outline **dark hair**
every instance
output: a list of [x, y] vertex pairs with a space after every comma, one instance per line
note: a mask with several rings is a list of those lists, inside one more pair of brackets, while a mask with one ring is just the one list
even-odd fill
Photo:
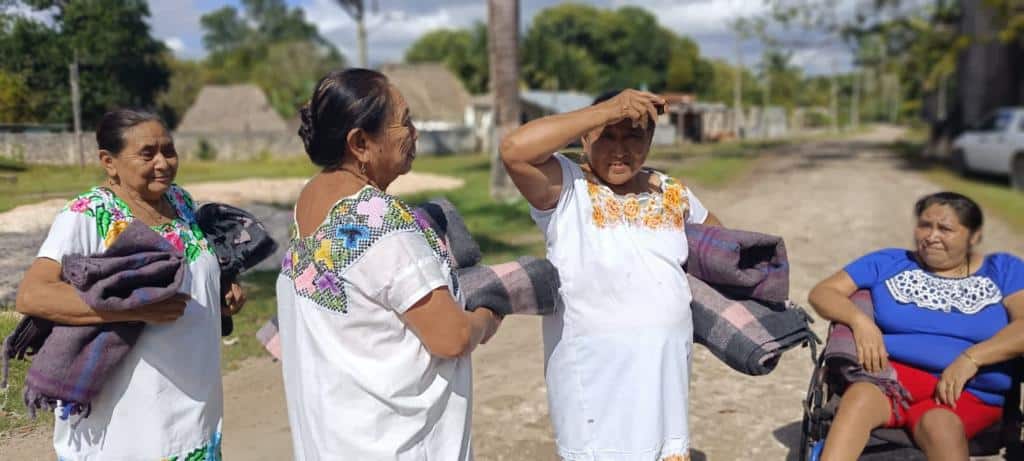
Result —
[[931, 194], [923, 197], [918, 200], [915, 205], [915, 216], [920, 217], [925, 210], [934, 205], [946, 205], [953, 209], [958, 218], [960, 224], [968, 228], [972, 234], [977, 231], [982, 227], [984, 219], [982, 211], [979, 205], [974, 201], [968, 197], [958, 193], [945, 191]]
[[600, 94], [593, 100], [592, 105], [596, 105], [608, 100], [614, 97], [620, 93], [625, 90], [621, 89], [614, 89], [606, 91]]
[[309, 102], [300, 109], [301, 125], [297, 133], [302, 139], [307, 153], [314, 164], [325, 168], [338, 167], [347, 153], [347, 136], [350, 131], [359, 128], [371, 134], [378, 134], [383, 127], [388, 115], [391, 99], [387, 77], [373, 70], [354, 68], [329, 73], [319, 81]]
[[[619, 88], [606, 91], [598, 95], [593, 101], [591, 105], [596, 105], [611, 99], [616, 96], [620, 93], [626, 90], [623, 88]], [[646, 130], [649, 134], [653, 132], [657, 121], [648, 119], [651, 122]], [[660, 108], [659, 109], [659, 113], [661, 113]]]
[[145, 122], [155, 121], [165, 126], [163, 120], [157, 115], [148, 111], [133, 109], [117, 109], [104, 114], [97, 125], [96, 134], [97, 145], [100, 150], [105, 150], [115, 157], [121, 152], [125, 144], [124, 132], [129, 129]]

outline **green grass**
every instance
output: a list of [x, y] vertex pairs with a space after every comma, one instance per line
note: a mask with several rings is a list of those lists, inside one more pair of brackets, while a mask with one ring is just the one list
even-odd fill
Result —
[[[0, 389], [0, 439], [10, 436], [16, 436], [17, 430], [31, 427], [37, 425], [52, 425], [53, 415], [47, 412], [39, 412], [37, 419], [33, 421], [28, 415], [22, 399], [23, 384], [29, 365], [28, 361], [11, 361], [9, 383], [7, 389]], [[0, 333], [5, 338], [14, 329], [21, 316], [8, 312], [0, 311]]]
[[[0, 212], [6, 211], [17, 206], [54, 198], [68, 199], [105, 180], [105, 175], [99, 165], [89, 165], [83, 170], [76, 166], [61, 166], [31, 165], [21, 170], [5, 171], [5, 175], [13, 175], [15, 181], [0, 180]], [[265, 159], [240, 162], [205, 162], [193, 161], [183, 162], [176, 181], [182, 184], [186, 184], [198, 182], [243, 179], [258, 177], [303, 177], [312, 175], [315, 169], [303, 156], [289, 159]]]
[[430, 192], [404, 197], [413, 205], [435, 197], [444, 196], [456, 206], [483, 252], [485, 262], [506, 261], [525, 254], [541, 256], [544, 251], [542, 236], [529, 215], [529, 206], [523, 201], [507, 204], [493, 202], [489, 196], [489, 158], [485, 155], [461, 156], [421, 157], [416, 160], [414, 171], [449, 175], [465, 180], [463, 188], [442, 192]]
[[222, 368], [226, 371], [237, 369], [241, 361], [247, 358], [267, 354], [255, 335], [258, 330], [276, 313], [275, 283], [278, 275], [277, 271], [262, 271], [247, 274], [243, 276], [242, 283], [248, 299], [242, 311], [233, 318], [234, 328], [232, 336], [224, 339], [234, 342], [230, 345], [222, 345]]

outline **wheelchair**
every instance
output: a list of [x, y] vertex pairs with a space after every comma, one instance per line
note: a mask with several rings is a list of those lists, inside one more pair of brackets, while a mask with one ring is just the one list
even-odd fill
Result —
[[[838, 374], [830, 372], [830, 364], [834, 370], [836, 364], [826, 363], [823, 352], [815, 360], [815, 368], [809, 383], [806, 397], [803, 402], [803, 414], [798, 460], [803, 461], [819, 461], [824, 442], [838, 409], [841, 394], [844, 389]], [[1006, 461], [1024, 461], [1024, 440], [1022, 436], [1022, 410], [1021, 385], [1024, 374], [1024, 358], [1017, 358], [1014, 367], [1013, 384], [1005, 399], [1002, 420], [981, 432], [969, 441], [970, 457], [996, 456], [1002, 453]], [[903, 428], [880, 428], [873, 431], [863, 454], [874, 454], [916, 448], [913, 439]], [[831, 341], [831, 325], [829, 339]]]

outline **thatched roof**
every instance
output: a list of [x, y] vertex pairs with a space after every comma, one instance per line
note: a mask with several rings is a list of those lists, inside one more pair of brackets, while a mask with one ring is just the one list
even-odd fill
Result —
[[207, 85], [202, 88], [193, 104], [186, 113], [176, 131], [183, 133], [211, 133], [284, 132], [287, 128], [285, 121], [273, 110], [262, 90], [254, 84], [241, 84], [237, 85]]
[[399, 90], [406, 100], [414, 119], [417, 123], [430, 122], [441, 122], [462, 125], [465, 120], [465, 111], [472, 101], [470, 95], [456, 76], [440, 63], [421, 63], [419, 64], [390, 64], [382, 66], [380, 70]]

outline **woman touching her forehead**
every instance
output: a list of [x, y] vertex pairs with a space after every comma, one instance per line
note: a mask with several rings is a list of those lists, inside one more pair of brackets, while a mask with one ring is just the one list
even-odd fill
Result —
[[[682, 267], [688, 255], [685, 227], [687, 223], [720, 224], [688, 187], [676, 179], [643, 166], [651, 145], [658, 110], [666, 101], [653, 94], [629, 89], [599, 97], [592, 106], [578, 111], [542, 118], [524, 125], [503, 140], [501, 154], [509, 174], [531, 206], [531, 214], [545, 236], [548, 257], [559, 271], [564, 308], [544, 318], [546, 374], [550, 411], [560, 457], [569, 460], [689, 460], [688, 402], [689, 366], [692, 342], [691, 293]], [[556, 152], [577, 139], [581, 139], [587, 160], [580, 165]]]

